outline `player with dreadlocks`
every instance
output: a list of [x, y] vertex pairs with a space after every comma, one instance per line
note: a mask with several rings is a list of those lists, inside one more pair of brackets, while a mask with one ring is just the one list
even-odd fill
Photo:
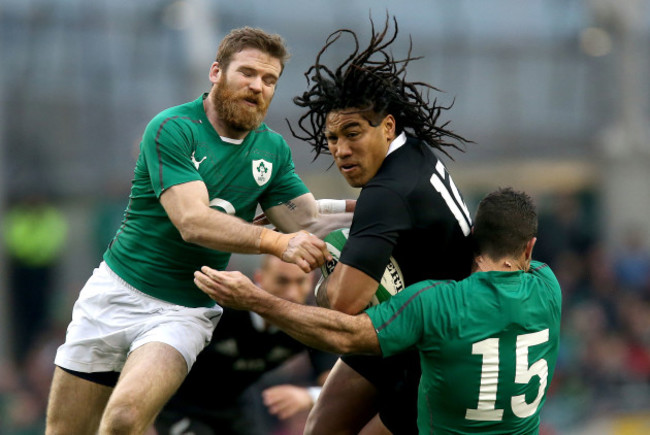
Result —
[[[410, 61], [421, 59], [423, 57], [411, 57], [412, 41], [410, 41], [407, 58], [395, 61], [386, 50], [396, 39], [398, 31], [397, 22], [394, 18], [395, 30], [387, 42], [388, 23], [381, 33], [375, 34], [374, 24], [371, 19], [372, 35], [368, 48], [359, 53], [359, 41], [357, 36], [352, 30], [342, 29], [330, 34], [325, 45], [317, 55], [316, 62], [305, 74], [311, 88], [293, 100], [296, 105], [308, 108], [307, 112], [300, 117], [299, 125], [305, 136], [298, 134], [289, 126], [294, 136], [310, 143], [313, 147], [317, 157], [322, 152], [328, 153], [329, 145], [326, 137], [322, 134], [325, 127], [327, 115], [333, 111], [355, 108], [360, 112], [373, 112], [377, 118], [382, 114], [391, 114], [397, 123], [399, 132], [408, 131], [414, 136], [448, 155], [444, 148], [450, 146], [460, 150], [457, 144], [449, 139], [463, 143], [469, 141], [445, 128], [449, 122], [437, 126], [441, 112], [450, 108], [436, 105], [437, 101], [429, 102], [428, 98], [429, 90], [439, 91], [433, 86], [423, 82], [406, 82], [406, 68]], [[353, 53], [333, 72], [326, 66], [320, 63], [321, 56], [346, 33], [352, 36], [355, 46]], [[372, 123], [376, 127], [376, 121], [369, 118]], [[370, 59], [378, 56], [380, 60]], [[309, 126], [304, 125], [309, 120]]]
[[[320, 285], [316, 295], [319, 305], [352, 314], [358, 313], [368, 305], [392, 255], [401, 269], [406, 286], [427, 279], [462, 279], [470, 274], [471, 252], [468, 239], [472, 223], [469, 212], [450, 175], [435, 153], [441, 152], [449, 156], [447, 149], [459, 148], [468, 141], [448, 129], [448, 122], [439, 123], [441, 112], [450, 109], [429, 100], [429, 93], [438, 89], [426, 83], [406, 81], [407, 65], [418, 57], [411, 57], [412, 40], [405, 59], [394, 59], [389, 49], [398, 36], [397, 22], [393, 17], [394, 31], [390, 32], [390, 20], [388, 15], [383, 30], [377, 32], [371, 19], [371, 35], [368, 47], [361, 51], [358, 36], [347, 28], [332, 33], [306, 73], [309, 89], [293, 101], [308, 111], [298, 121], [300, 131], [292, 130], [293, 136], [311, 143], [316, 154], [329, 153], [343, 176], [352, 187], [361, 187], [348, 240], [333, 271]], [[307, 423], [307, 433], [352, 433], [385, 427], [394, 433], [417, 433], [417, 388], [420, 372], [418, 355], [416, 351], [395, 357], [346, 356], [338, 360]], [[354, 50], [335, 70], [321, 63], [324, 53], [345, 35], [352, 36]]]

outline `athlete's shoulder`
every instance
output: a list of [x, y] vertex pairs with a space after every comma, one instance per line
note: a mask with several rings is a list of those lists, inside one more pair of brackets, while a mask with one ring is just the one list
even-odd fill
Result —
[[414, 147], [414, 146], [418, 148], [423, 147], [428, 147], [428, 145], [422, 140], [413, 136], [407, 135], [406, 136], [406, 144], [412, 147]]
[[376, 175], [369, 183], [382, 183], [389, 182], [404, 189], [412, 188], [420, 179], [424, 177], [428, 179], [433, 171], [438, 160], [437, 158], [425, 143], [412, 137], [407, 136], [406, 141], [403, 145], [389, 154], [385, 159]]
[[530, 265], [527, 275], [532, 279], [536, 279], [543, 283], [549, 290], [560, 296], [560, 285], [555, 275], [551, 269], [548, 264], [533, 260]]
[[262, 137], [267, 140], [275, 141], [279, 143], [286, 144], [284, 137], [279, 133], [272, 129], [265, 123], [261, 123], [259, 127], [252, 131], [252, 135], [258, 137]]
[[462, 281], [446, 280], [423, 280], [409, 286], [391, 298], [399, 298], [396, 302], [404, 308], [409, 307], [423, 312], [436, 313], [436, 321], [441, 321], [448, 326], [454, 324], [457, 320], [457, 313], [463, 311], [468, 304], [470, 299], [470, 294], [468, 289], [464, 286]]
[[406, 136], [406, 140], [404, 144], [387, 156], [385, 162], [387, 167], [391, 168], [395, 167], [400, 168], [404, 165], [413, 166], [414, 163], [419, 164], [426, 163], [430, 156], [435, 160], [437, 160], [435, 156], [428, 148], [425, 143], [411, 136]]
[[399, 296], [403, 298], [409, 298], [409, 299], [423, 296], [429, 299], [434, 299], [446, 293], [450, 292], [452, 293], [457, 292], [460, 285], [458, 281], [450, 280], [424, 280], [410, 285], [397, 295], [392, 297]]
[[406, 136], [406, 142], [403, 148], [408, 151], [412, 158], [416, 158], [420, 160], [424, 163], [435, 163], [439, 161], [439, 160], [433, 148], [429, 146], [426, 142], [417, 138], [410, 136]]
[[199, 98], [193, 101], [167, 108], [156, 114], [148, 124], [147, 129], [154, 129], [157, 131], [162, 129], [169, 125], [174, 125], [179, 126], [183, 125], [192, 126], [199, 125], [203, 122], [198, 111], [200, 108], [202, 111], [202, 104]]
[[271, 155], [282, 156], [288, 157], [291, 153], [289, 146], [283, 136], [272, 129], [266, 124], [262, 123], [259, 127], [252, 131], [247, 137], [246, 142], [252, 145], [255, 149], [264, 153], [271, 153]]
[[545, 263], [535, 260], [531, 260], [530, 266], [528, 272], [528, 273], [546, 280], [558, 282], [551, 268]]
[[[436, 165], [440, 162], [430, 148], [423, 142], [407, 135], [406, 143], [386, 157], [376, 175], [362, 189], [361, 196], [366, 191], [372, 191], [374, 195], [381, 198], [385, 195], [396, 195], [402, 198], [402, 201], [415, 211], [423, 207], [433, 208], [431, 202], [437, 200], [437, 196], [427, 194], [431, 189], [431, 176], [437, 170]], [[423, 202], [421, 198], [428, 198]]]

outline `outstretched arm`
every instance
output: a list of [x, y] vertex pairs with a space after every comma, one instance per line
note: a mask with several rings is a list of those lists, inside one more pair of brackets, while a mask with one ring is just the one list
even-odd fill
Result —
[[294, 232], [290, 234], [281, 234], [259, 226], [252, 225], [237, 217], [212, 209], [209, 203], [209, 196], [205, 184], [199, 180], [173, 186], [162, 193], [160, 201], [169, 217], [185, 241], [213, 249], [239, 253], [269, 253], [289, 262], [295, 263], [307, 273], [322, 264], [330, 256], [322, 240], [305, 232]]
[[[350, 227], [354, 210], [356, 206], [356, 200], [331, 200], [325, 199], [315, 200], [311, 192], [298, 197], [291, 201], [271, 208], [266, 211], [266, 215], [277, 227], [286, 232], [304, 228], [322, 238], [334, 229]], [[366, 307], [377, 289], [379, 283], [374, 279], [358, 269], [339, 263], [332, 274], [322, 282], [317, 294], [318, 306], [330, 308], [350, 314], [357, 314]]]
[[328, 309], [298, 304], [273, 296], [255, 285], [245, 276], [239, 272], [223, 272], [204, 266], [200, 271], [196, 271], [194, 281], [199, 288], [220, 304], [234, 308], [254, 311], [293, 337], [309, 346], [333, 353], [353, 353], [382, 354], [374, 327], [369, 317], [364, 313], [354, 316]]

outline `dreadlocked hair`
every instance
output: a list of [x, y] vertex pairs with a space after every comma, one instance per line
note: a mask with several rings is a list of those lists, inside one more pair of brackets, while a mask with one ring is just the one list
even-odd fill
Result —
[[[429, 101], [429, 92], [440, 90], [424, 82], [406, 82], [406, 70], [408, 63], [422, 57], [412, 57], [412, 40], [410, 36], [407, 58], [395, 60], [387, 49], [396, 39], [398, 32], [397, 20], [393, 16], [394, 32], [389, 36], [390, 20], [388, 14], [383, 31], [377, 33], [371, 17], [371, 38], [367, 48], [360, 52], [358, 36], [350, 29], [340, 29], [329, 35], [324, 46], [317, 55], [315, 63], [305, 73], [309, 89], [293, 99], [295, 105], [309, 109], [299, 118], [298, 125], [304, 134], [297, 133], [287, 119], [292, 135], [311, 144], [316, 155], [315, 160], [321, 153], [330, 154], [324, 132], [327, 115], [332, 111], [355, 108], [360, 112], [378, 114], [379, 119], [366, 118], [375, 127], [388, 113], [395, 117], [398, 134], [404, 131], [424, 141], [433, 148], [438, 149], [453, 159], [445, 148], [452, 147], [464, 152], [458, 145], [472, 142], [447, 129], [448, 121], [440, 125], [436, 125], [443, 110], [449, 110], [453, 103], [446, 107], [437, 105], [437, 100]], [[333, 71], [321, 63], [321, 58], [328, 48], [346, 34], [351, 35], [354, 42], [354, 50], [344, 62]]]

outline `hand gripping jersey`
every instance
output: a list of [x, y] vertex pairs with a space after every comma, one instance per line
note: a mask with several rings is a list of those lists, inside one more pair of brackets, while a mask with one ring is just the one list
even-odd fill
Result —
[[539, 431], [539, 416], [554, 371], [558, 353], [561, 309], [561, 291], [555, 276], [545, 263], [532, 262], [530, 272], [478, 272], [459, 282], [426, 281], [410, 286], [386, 302], [366, 310], [377, 332], [383, 355], [388, 356], [416, 347], [420, 354], [422, 373], [418, 395], [418, 428], [420, 433], [454, 434], [531, 434]]
[[290, 150], [284, 139], [264, 124], [247, 135], [243, 142], [238, 144], [224, 141], [208, 121], [203, 106], [204, 96], [192, 102], [168, 109], [157, 115], [146, 128], [140, 147], [140, 152], [135, 169], [130, 198], [122, 223], [104, 255], [104, 259], [111, 269], [129, 284], [142, 292], [163, 300], [185, 306], [210, 306], [215, 303], [193, 284], [193, 272], [205, 264], [222, 271], [227, 265], [231, 254], [213, 250], [185, 242], [159, 202], [160, 195], [171, 186], [200, 179], [207, 186], [211, 207], [252, 222], [258, 202], [264, 209], [286, 202], [309, 191], [295, 173]]

